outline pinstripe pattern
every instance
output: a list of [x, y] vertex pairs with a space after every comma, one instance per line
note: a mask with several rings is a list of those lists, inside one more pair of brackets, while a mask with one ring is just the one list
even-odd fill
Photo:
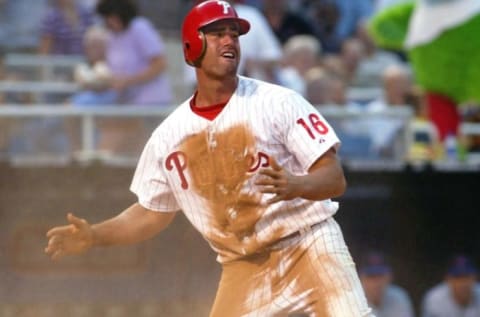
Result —
[[[154, 132], [145, 147], [130, 187], [144, 207], [161, 212], [182, 210], [193, 225], [204, 237], [218, 254], [217, 260], [224, 265], [225, 272], [232, 270], [237, 273], [223, 275], [213, 316], [273, 316], [297, 310], [310, 312], [315, 316], [331, 316], [314, 313], [318, 311], [330, 312], [332, 316], [367, 316], [366, 306], [354, 267], [341, 235], [331, 219], [339, 205], [331, 200], [311, 201], [298, 198], [269, 205], [265, 203], [270, 195], [261, 195], [254, 186], [258, 173], [258, 168], [268, 166], [268, 157], [274, 157], [280, 165], [295, 174], [305, 174], [311, 165], [330, 148], [338, 146], [339, 140], [332, 129], [317, 110], [299, 95], [285, 88], [240, 76], [237, 89], [221, 113], [212, 122], [193, 113], [188, 101], [179, 106]], [[270, 247], [283, 237], [326, 220], [320, 237], [306, 236], [297, 247], [270, 252]], [[241, 281], [245, 291], [235, 292], [235, 298], [230, 298], [232, 287]], [[238, 269], [248, 273], [238, 282]], [[219, 307], [226, 304], [235, 311], [226, 311]], [[250, 274], [257, 277], [250, 280]], [[253, 262], [244, 259], [254, 258]]]
[[289, 246], [275, 251], [254, 255], [248, 258], [231, 262], [223, 265], [222, 276], [214, 305], [210, 317], [231, 316], [259, 317], [270, 316], [285, 316], [295, 313], [303, 313], [313, 317], [348, 317], [373, 316], [368, 308], [354, 265], [344, 241], [342, 234], [336, 222], [330, 218], [300, 238], [289, 242]]

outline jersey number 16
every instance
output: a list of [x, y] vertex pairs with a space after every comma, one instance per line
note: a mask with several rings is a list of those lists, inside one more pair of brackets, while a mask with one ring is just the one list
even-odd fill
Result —
[[319, 116], [317, 114], [313, 113], [308, 116], [308, 122], [302, 118], [298, 119], [296, 122], [302, 126], [306, 131], [311, 138], [315, 140], [316, 136], [315, 137], [315, 132], [320, 135], [324, 135], [329, 131], [328, 127], [325, 123], [321, 121]]

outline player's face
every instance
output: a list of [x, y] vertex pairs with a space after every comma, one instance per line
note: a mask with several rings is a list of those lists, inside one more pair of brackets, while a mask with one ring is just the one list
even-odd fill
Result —
[[237, 71], [240, 58], [239, 33], [239, 27], [236, 22], [227, 20], [214, 23], [204, 28], [203, 30], [206, 40], [206, 52], [201, 63], [201, 67], [205, 73], [215, 77], [236, 76]]

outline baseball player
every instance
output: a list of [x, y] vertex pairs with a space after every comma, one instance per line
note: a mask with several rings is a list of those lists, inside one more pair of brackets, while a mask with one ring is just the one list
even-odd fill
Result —
[[115, 217], [93, 225], [70, 214], [66, 217], [71, 224], [51, 229], [47, 234], [49, 241], [45, 250], [54, 260], [66, 255], [83, 253], [91, 247], [134, 243], [153, 237], [168, 225], [180, 209], [217, 253], [223, 270], [210, 317], [239, 316], [285, 316], [292, 314], [327, 317], [348, 317], [371, 316], [355, 267], [338, 225], [332, 217], [339, 205], [329, 199], [343, 194], [346, 184], [342, 169], [336, 154], [340, 142], [331, 127], [317, 110], [298, 94], [285, 88], [237, 75], [240, 50], [238, 38], [249, 31], [250, 23], [240, 18], [228, 2], [211, 0], [196, 5], [185, 17], [182, 28], [182, 38], [186, 63], [195, 67], [198, 85], [195, 93], [168, 116], [152, 134], [143, 151], [130, 188], [138, 197], [138, 201]]

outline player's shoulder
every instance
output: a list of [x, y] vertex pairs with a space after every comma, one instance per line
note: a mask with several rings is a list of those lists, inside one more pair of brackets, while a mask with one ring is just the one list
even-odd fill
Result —
[[189, 99], [182, 103], [171, 110], [168, 115], [164, 118], [153, 132], [153, 134], [161, 134], [168, 135], [174, 128], [179, 126], [180, 123], [185, 122], [189, 117], [191, 113]]
[[276, 84], [260, 80], [242, 76], [239, 76], [239, 83], [237, 91], [237, 95], [241, 97], [248, 97], [260, 99], [275, 99], [279, 100], [290, 97], [300, 95], [293, 90]]

